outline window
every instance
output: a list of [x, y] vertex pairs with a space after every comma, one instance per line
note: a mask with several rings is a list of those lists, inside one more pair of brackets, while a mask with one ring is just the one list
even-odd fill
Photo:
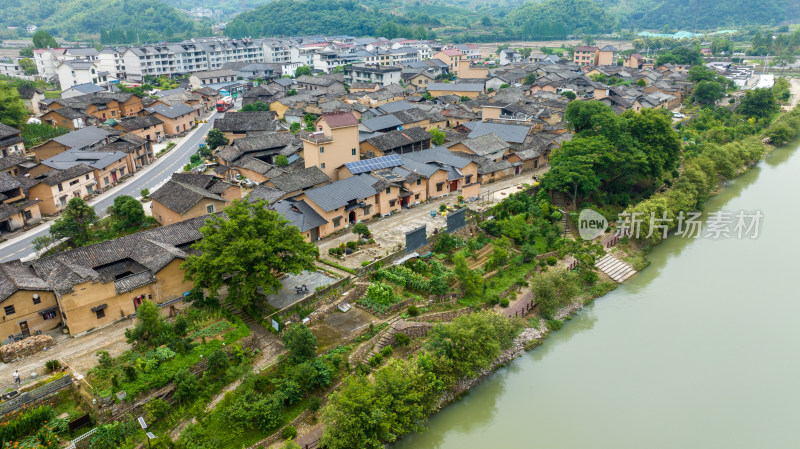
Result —
[[320, 147], [320, 152], [321, 154], [324, 153], [324, 147]]
[[4, 306], [4, 309], [5, 313], [8, 317], [8, 315], [12, 315], [15, 313], [15, 309], [14, 305]]
[[78, 181], [77, 179], [72, 181], [69, 184], [69, 186], [71, 186], [75, 185], [79, 183], [79, 179]]
[[415, 194], [415, 200], [419, 200], [420, 195], [419, 194]]
[[24, 217], [26, 220], [30, 220], [34, 217], [32, 217], [32, 212], [29, 210], [25, 210], [24, 213]]
[[210, 214], [215, 212], [215, 208], [214, 204], [209, 204], [206, 209], [207, 209], [207, 213], [209, 213]]
[[38, 294], [34, 294], [32, 298], [33, 304], [36, 305], [41, 303], [41, 300]]
[[390, 200], [389, 203], [390, 207], [394, 207], [396, 203], [396, 199], [392, 199], [394, 200]]
[[58, 185], [58, 191], [61, 192], [63, 191], [63, 186], [60, 182]]
[[465, 184], [470, 184], [471, 182], [472, 175], [467, 175], [465, 179]]
[[421, 179], [417, 179], [416, 184], [417, 185], [421, 185]]
[[325, 169], [326, 168], [326, 164], [325, 163], [321, 163], [321, 169]]
[[336, 217], [333, 219], [333, 223], [334, 227], [338, 227], [340, 226], [342, 217], [340, 216], [341, 217]]
[[87, 180], [89, 180], [89, 176], [91, 175], [87, 174], [85, 177], [85, 180], [89, 181]]
[[106, 309], [100, 309], [95, 312], [96, 314], [97, 319], [100, 319], [105, 317], [105, 313], [104, 310]]
[[104, 184], [107, 185], [109, 184], [109, 179], [108, 177], [104, 177]]
[[352, 150], [352, 155], [355, 156], [356, 154], [356, 150], [354, 147]]
[[391, 188], [389, 187], [387, 187], [385, 191], [386, 194], [390, 194]]
[[441, 192], [443, 188], [444, 183], [438, 183], [436, 184], [437, 192]]
[[371, 209], [371, 205], [366, 205], [368, 206], [364, 206], [363, 211], [363, 213], [366, 217], [367, 216], [370, 214]]
[[176, 126], [176, 133], [180, 133], [180, 126]]

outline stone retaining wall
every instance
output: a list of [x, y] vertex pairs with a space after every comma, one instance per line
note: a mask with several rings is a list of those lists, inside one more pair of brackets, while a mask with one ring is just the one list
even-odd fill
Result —
[[409, 321], [421, 322], [449, 322], [463, 315], [467, 315], [472, 313], [473, 309], [469, 307], [460, 309], [433, 313], [422, 315], [409, 319]]

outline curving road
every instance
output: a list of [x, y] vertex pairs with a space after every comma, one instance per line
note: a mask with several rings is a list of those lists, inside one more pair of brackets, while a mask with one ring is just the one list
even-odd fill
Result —
[[[218, 118], [221, 114], [215, 112], [208, 118], [207, 123], [202, 123], [189, 134], [167, 154], [155, 160], [154, 162], [120, 184], [89, 201], [90, 205], [94, 206], [99, 217], [105, 216], [107, 208], [111, 206], [115, 197], [121, 195], [129, 195], [138, 198], [142, 189], [147, 188], [152, 192], [165, 181], [171, 177], [172, 173], [178, 171], [189, 162], [189, 158], [198, 148], [204, 137], [212, 127], [214, 119]], [[48, 221], [0, 245], [0, 262], [7, 262], [12, 260], [26, 258], [34, 254], [32, 241], [37, 237], [47, 234], [51, 222]]]

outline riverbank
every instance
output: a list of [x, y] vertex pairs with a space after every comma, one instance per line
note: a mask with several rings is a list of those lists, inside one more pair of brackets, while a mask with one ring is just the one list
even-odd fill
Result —
[[[539, 346], [555, 329], [548, 329], [545, 319], [539, 319], [537, 327], [527, 327], [515, 339], [512, 346], [505, 350], [501, 354], [488, 368], [481, 370], [475, 375], [461, 380], [440, 398], [434, 413], [438, 413], [448, 406], [456, 402], [472, 389], [487, 379], [499, 369], [508, 365], [526, 352]], [[638, 270], [648, 265], [647, 254], [664, 241], [660, 239], [654, 242], [640, 241], [629, 241], [625, 238], [615, 250], [624, 253], [625, 259], [638, 261]], [[618, 284], [612, 289], [599, 296], [584, 298], [580, 298], [574, 303], [559, 310], [556, 319], [561, 320], [569, 319], [586, 305], [611, 292], [622, 284]], [[732, 178], [737, 178], [747, 173], [779, 147], [763, 143], [763, 150], [759, 158], [753, 161], [748, 161], [736, 169], [736, 175]], [[723, 192], [729, 179], [720, 177], [706, 200]], [[790, 113], [798, 114], [797, 109], [780, 115], [772, 123], [777, 124]]]

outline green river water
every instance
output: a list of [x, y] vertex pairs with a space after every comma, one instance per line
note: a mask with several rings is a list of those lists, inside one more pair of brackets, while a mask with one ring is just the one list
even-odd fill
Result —
[[749, 172], [740, 177], [707, 203], [706, 211], [761, 211], [763, 215], [758, 239], [687, 239], [671, 237], [648, 254], [651, 265], [613, 292], [586, 307], [538, 347], [489, 377], [468, 395], [429, 419], [425, 433], [406, 436], [394, 449], [566, 448], [570, 449], [741, 448], [800, 448], [800, 235], [800, 145], [796, 143], [777, 150]]

